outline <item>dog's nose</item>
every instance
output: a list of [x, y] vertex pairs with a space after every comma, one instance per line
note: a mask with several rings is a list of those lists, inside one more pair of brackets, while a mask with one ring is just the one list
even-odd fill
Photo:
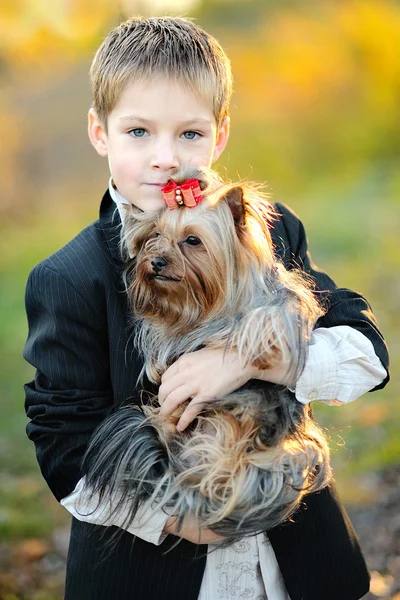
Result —
[[162, 257], [157, 257], [152, 259], [151, 263], [153, 270], [155, 273], [159, 273], [167, 264], [167, 260]]

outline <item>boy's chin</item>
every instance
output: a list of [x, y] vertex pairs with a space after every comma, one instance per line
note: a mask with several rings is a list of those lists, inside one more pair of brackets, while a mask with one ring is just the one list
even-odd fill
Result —
[[140, 196], [130, 200], [132, 204], [141, 210], [145, 212], [156, 211], [166, 207], [165, 201], [162, 197], [160, 191], [158, 193], [150, 196], [144, 194]]

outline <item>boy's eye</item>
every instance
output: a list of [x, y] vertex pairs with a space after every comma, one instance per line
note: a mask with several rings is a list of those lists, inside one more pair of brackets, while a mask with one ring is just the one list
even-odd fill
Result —
[[146, 134], [146, 130], [142, 128], [136, 128], [129, 131], [129, 134], [131, 134], [135, 137], [142, 137]]
[[186, 243], [187, 244], [191, 246], [196, 246], [200, 244], [201, 244], [201, 240], [198, 237], [190, 235], [185, 241]]
[[195, 139], [200, 136], [200, 134], [194, 131], [187, 131], [182, 134], [185, 139], [190, 140]]

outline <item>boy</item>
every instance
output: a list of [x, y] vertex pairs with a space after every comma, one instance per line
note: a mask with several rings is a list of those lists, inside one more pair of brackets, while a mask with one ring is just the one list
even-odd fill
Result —
[[[118, 246], [123, 204], [131, 202], [146, 212], [163, 206], [161, 189], [175, 170], [183, 166], [210, 166], [222, 153], [229, 139], [229, 107], [231, 80], [229, 61], [217, 42], [189, 20], [176, 18], [130, 19], [111, 32], [96, 53], [91, 70], [95, 106], [89, 111], [89, 137], [96, 151], [108, 160], [112, 179], [100, 207], [100, 217], [61, 250], [35, 267], [28, 280], [26, 302], [30, 330], [24, 357], [37, 368], [35, 380], [26, 385], [27, 433], [35, 443], [39, 464], [53, 494], [74, 514], [67, 570], [66, 600], [146, 599], [175, 598], [189, 600], [218, 597], [212, 564], [205, 556], [206, 545], [215, 541], [214, 535], [189, 519], [179, 534], [182, 542], [173, 548], [177, 539], [173, 521], [155, 511], [144, 527], [122, 533], [110, 552], [108, 546], [118, 522], [90, 519], [89, 511], [80, 514], [73, 508], [81, 490], [80, 462], [93, 431], [106, 415], [128, 401], [137, 400], [136, 382], [142, 363], [134, 353], [122, 273], [124, 266]], [[316, 269], [309, 256], [303, 224], [285, 206], [276, 205], [281, 216], [271, 231], [277, 252], [287, 268], [302, 267], [313, 277], [328, 306], [327, 314], [320, 320], [303, 374], [296, 383], [296, 398], [303, 403], [316, 398], [338, 404], [352, 400], [370, 389], [383, 387], [387, 381], [387, 350], [367, 301], [352, 291], [338, 288], [326, 274]], [[270, 600], [286, 597], [286, 589], [291, 599], [356, 600], [368, 591], [368, 575], [356, 537], [331, 485], [320, 493], [308, 497], [304, 507], [294, 517], [292, 522], [267, 533], [272, 546], [270, 560], [278, 563], [267, 591]], [[252, 376], [279, 384], [284, 379], [285, 365], [263, 372], [239, 368], [235, 356], [206, 348], [178, 360], [165, 372], [159, 394], [165, 416], [181, 402], [193, 398], [178, 424], [181, 430], [194, 418], [204, 397], [218, 397], [240, 387]]]

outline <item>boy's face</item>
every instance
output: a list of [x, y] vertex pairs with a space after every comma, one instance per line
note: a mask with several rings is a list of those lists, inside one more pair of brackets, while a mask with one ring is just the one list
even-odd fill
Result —
[[165, 206], [161, 190], [176, 170], [182, 167], [210, 166], [221, 154], [227, 142], [229, 133], [229, 120], [225, 119], [218, 131], [211, 103], [198, 97], [183, 85], [166, 78], [153, 81], [137, 82], [127, 85], [123, 91], [116, 106], [109, 115], [107, 133], [99, 121], [93, 108], [89, 113], [89, 137], [94, 147], [101, 156], [107, 156], [112, 177], [119, 192], [142, 210], [153, 210]]

